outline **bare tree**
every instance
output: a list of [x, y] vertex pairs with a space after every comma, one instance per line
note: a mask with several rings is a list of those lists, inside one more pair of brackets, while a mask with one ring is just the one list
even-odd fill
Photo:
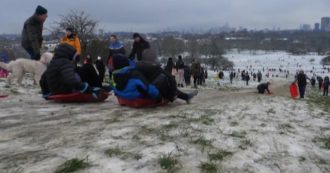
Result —
[[61, 29], [63, 30], [67, 28], [68, 27], [72, 27], [78, 35], [80, 39], [81, 42], [82, 52], [83, 55], [86, 54], [86, 50], [88, 46], [88, 41], [94, 37], [95, 37], [94, 33], [98, 22], [95, 20], [90, 18], [89, 14], [88, 16], [84, 11], [71, 10], [68, 14], [60, 16], [60, 21], [56, 22], [57, 26], [57, 30]]

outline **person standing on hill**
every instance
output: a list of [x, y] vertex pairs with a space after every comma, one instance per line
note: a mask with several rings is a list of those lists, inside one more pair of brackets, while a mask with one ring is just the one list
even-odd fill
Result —
[[259, 83], [260, 83], [260, 82], [262, 78], [262, 74], [259, 70], [257, 74], [257, 79]]
[[245, 75], [246, 84], [248, 87], [249, 84], [250, 76], [248, 72], [246, 72]]
[[327, 75], [324, 79], [323, 86], [323, 96], [328, 96], [328, 91], [330, 83], [329, 78]]
[[134, 33], [133, 36], [134, 41], [132, 50], [129, 56], [130, 59], [132, 60], [137, 59], [137, 61], [141, 61], [143, 56], [142, 55], [144, 50], [149, 49], [150, 49], [150, 45], [140, 34], [136, 33]]
[[39, 60], [41, 55], [40, 50], [42, 45], [43, 37], [42, 38], [43, 25], [46, 20], [48, 16], [47, 13], [49, 12], [45, 8], [39, 5], [38, 5], [33, 16], [32, 16], [25, 21], [22, 33], [22, 37], [21, 44], [22, 46], [27, 52], [30, 56], [31, 59], [35, 60]]
[[182, 56], [178, 56], [178, 59], [176, 63], [176, 68], [178, 75], [178, 79], [177, 83], [178, 87], [184, 87], [183, 82], [184, 84], [184, 63], [182, 59]]
[[65, 43], [69, 45], [70, 45], [76, 49], [77, 53], [76, 62], [79, 62], [80, 60], [81, 51], [81, 47], [80, 40], [78, 36], [74, 31], [74, 28], [70, 27], [67, 27], [66, 30], [66, 34], [65, 36], [61, 38], [60, 42], [61, 44]]
[[193, 77], [194, 87], [195, 88], [197, 88], [198, 81], [200, 73], [201, 67], [200, 63], [198, 62], [194, 59], [193, 59], [191, 67], [191, 73]]
[[307, 84], [307, 78], [302, 69], [298, 74], [297, 77], [297, 81], [299, 90], [300, 98], [304, 98], [306, 86]]
[[318, 84], [319, 90], [320, 91], [321, 91], [323, 83], [323, 81], [322, 77], [318, 76], [317, 77]]
[[229, 74], [230, 80], [231, 85], [234, 77], [234, 72], [230, 72], [230, 76]]
[[109, 48], [109, 53], [108, 58], [106, 63], [107, 63], [108, 70], [109, 74], [109, 79], [112, 80], [112, 70], [113, 72], [112, 65], [112, 57], [115, 55], [126, 55], [126, 52], [123, 44], [119, 41], [117, 36], [115, 35], [111, 35], [110, 38], [110, 44], [108, 48]]

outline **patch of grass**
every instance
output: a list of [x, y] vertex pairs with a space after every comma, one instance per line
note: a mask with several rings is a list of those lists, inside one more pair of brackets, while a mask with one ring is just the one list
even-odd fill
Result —
[[175, 128], [179, 126], [179, 124], [175, 122], [170, 122], [170, 123], [162, 126], [162, 128], [166, 129], [170, 129]]
[[217, 152], [213, 153], [209, 153], [208, 156], [210, 161], [220, 161], [224, 160], [224, 158], [232, 155], [233, 153], [228, 151], [222, 150], [218, 150]]
[[199, 122], [205, 125], [211, 125], [214, 121], [215, 120], [209, 117], [211, 116], [207, 115], [203, 115], [197, 118], [192, 118], [186, 119], [186, 123]]
[[212, 162], [201, 162], [199, 166], [200, 171], [203, 173], [216, 173], [218, 172], [218, 168], [216, 164]]
[[309, 93], [307, 102], [310, 106], [314, 106], [318, 107], [322, 109], [326, 112], [330, 113], [330, 101], [329, 97], [324, 97], [320, 95], [318, 91], [315, 90]]
[[211, 140], [208, 140], [203, 137], [199, 137], [198, 139], [194, 140], [191, 141], [191, 143], [198, 145], [200, 145], [202, 148], [203, 151], [206, 147], [213, 147], [212, 142]]
[[240, 149], [244, 150], [248, 149], [247, 148], [252, 146], [252, 142], [250, 141], [251, 140], [246, 139], [242, 140], [240, 145], [239, 146]]
[[269, 109], [265, 112], [269, 115], [270, 114], [275, 114], [277, 112], [272, 108]]
[[238, 125], [239, 123], [236, 121], [234, 121], [230, 123], [230, 127], [231, 125], [233, 127]]
[[244, 131], [240, 132], [236, 131], [233, 131], [230, 135], [230, 136], [239, 138], [243, 138], [248, 134]]
[[169, 153], [169, 154], [160, 156], [158, 160], [158, 163], [162, 169], [166, 170], [168, 173], [172, 173], [177, 172], [180, 168], [180, 164], [179, 160], [175, 157], [171, 155], [171, 153]]
[[315, 138], [314, 137], [313, 142], [317, 143], [315, 142], [320, 142], [323, 146], [324, 148], [330, 150], [330, 137], [326, 137], [324, 138]]
[[82, 159], [74, 158], [69, 160], [68, 160], [58, 167], [54, 173], [69, 173], [86, 168], [87, 167], [91, 165], [88, 163], [88, 159]]
[[287, 131], [291, 132], [289, 131], [295, 128], [290, 124], [288, 123], [283, 123], [285, 124], [280, 124], [279, 127], [281, 130]]

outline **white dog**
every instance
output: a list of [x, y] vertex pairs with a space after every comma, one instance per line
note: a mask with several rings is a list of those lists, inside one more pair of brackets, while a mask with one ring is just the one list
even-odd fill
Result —
[[11, 72], [7, 78], [7, 81], [10, 86], [12, 80], [16, 78], [19, 85], [21, 85], [22, 80], [25, 73], [31, 73], [34, 77], [34, 82], [38, 84], [38, 86], [42, 75], [53, 57], [53, 53], [45, 52], [41, 57], [39, 61], [32, 60], [28, 59], [20, 58], [13, 61], [11, 61], [7, 64], [2, 62], [0, 62], [0, 67], [10, 72]]

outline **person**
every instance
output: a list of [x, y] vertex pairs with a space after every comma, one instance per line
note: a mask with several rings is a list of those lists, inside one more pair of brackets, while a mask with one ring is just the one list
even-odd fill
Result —
[[78, 73], [80, 77], [82, 82], [86, 82], [92, 87], [97, 87], [101, 88], [102, 87], [102, 83], [100, 79], [99, 73], [98, 72], [95, 68], [93, 64], [92, 58], [89, 56], [87, 56], [84, 61], [83, 66], [78, 68], [77, 73]]
[[218, 73], [218, 76], [220, 80], [224, 79], [224, 74], [222, 70]]
[[330, 83], [329, 78], [327, 75], [324, 79], [323, 86], [323, 96], [328, 96], [328, 91]]
[[39, 60], [41, 55], [40, 50], [42, 45], [43, 37], [42, 38], [43, 25], [46, 20], [48, 16], [47, 13], [48, 13], [47, 9], [39, 5], [38, 5], [33, 16], [32, 16], [25, 21], [22, 32], [22, 37], [21, 44], [22, 46], [30, 56], [31, 59], [35, 60]]
[[172, 74], [172, 72], [175, 66], [173, 60], [171, 56], [170, 59], [169, 57], [167, 63], [165, 67], [165, 71], [169, 74]]
[[127, 99], [145, 98], [149, 98], [153, 99], [162, 100], [163, 98], [172, 102], [177, 98], [182, 99], [189, 103], [193, 97], [197, 95], [197, 91], [190, 93], [185, 93], [177, 89], [176, 81], [173, 76], [164, 71], [158, 64], [147, 62], [137, 62], [135, 66], [129, 66], [129, 60], [126, 56], [120, 55], [115, 55], [113, 58], [113, 67], [115, 70], [113, 73], [114, 78], [114, 82], [113, 89], [116, 95], [118, 95]]
[[302, 69], [301, 72], [300, 70], [297, 76], [297, 80], [296, 78], [297, 81], [299, 90], [300, 98], [304, 98], [305, 91], [307, 83], [307, 78]]
[[316, 80], [314, 76], [313, 76], [310, 81], [311, 83], [311, 85], [314, 89], [316, 82]]
[[182, 58], [181, 54], [179, 57], [178, 55], [178, 61], [177, 61], [175, 66], [176, 68], [176, 70], [178, 74], [178, 79], [177, 84], [178, 82], [178, 87], [184, 87], [183, 82], [184, 84], [184, 63], [182, 59]]
[[231, 85], [234, 77], [234, 72], [230, 72], [230, 76], [229, 74], [230, 80]]
[[133, 36], [134, 41], [132, 50], [130, 54], [129, 53], [129, 58], [132, 60], [137, 59], [137, 61], [141, 61], [142, 59], [142, 54], [144, 50], [149, 49], [150, 49], [150, 45], [140, 34], [136, 33], [134, 33]]
[[49, 95], [64, 94], [68, 94], [73, 92], [90, 93], [97, 98], [98, 94], [101, 93], [99, 89], [91, 87], [88, 83], [80, 81], [82, 80], [77, 73], [75, 73], [74, 59], [76, 58], [77, 54], [75, 48], [67, 44], [60, 44], [55, 50], [54, 56], [43, 75], [40, 81], [40, 85], [42, 90], [43, 97], [47, 100]]
[[108, 72], [109, 74], [109, 79], [112, 80], [112, 73], [113, 69], [111, 69], [112, 63], [112, 57], [117, 54], [119, 54], [126, 55], [126, 51], [123, 44], [119, 41], [117, 36], [115, 35], [111, 35], [110, 38], [110, 44], [108, 48], [109, 48], [109, 53], [107, 61]]
[[257, 86], [258, 93], [263, 94], [267, 91], [268, 94], [272, 94], [271, 93], [269, 89], [270, 82], [266, 82], [268, 83], [262, 83]]
[[95, 64], [97, 71], [98, 69], [99, 74], [100, 82], [103, 83], [105, 74], [105, 66], [103, 61], [101, 57], [99, 56], [98, 56], [96, 61]]
[[191, 83], [191, 71], [189, 65], [185, 65], [184, 70], [184, 78], [186, 86], [189, 86]]
[[323, 84], [323, 78], [321, 76], [317, 76], [318, 85], [319, 87], [319, 91], [321, 91]]
[[200, 63], [198, 62], [194, 59], [193, 59], [191, 67], [191, 73], [193, 77], [194, 87], [197, 88], [197, 85], [199, 78], [201, 67]]
[[80, 40], [78, 36], [74, 31], [74, 28], [70, 27], [67, 27], [66, 30], [66, 35], [61, 38], [60, 43], [65, 43], [70, 45], [76, 49], [77, 53], [76, 62], [79, 62], [80, 60], [81, 51], [81, 47]]
[[247, 87], [249, 84], [250, 77], [248, 72], [246, 72], [245, 77]]

